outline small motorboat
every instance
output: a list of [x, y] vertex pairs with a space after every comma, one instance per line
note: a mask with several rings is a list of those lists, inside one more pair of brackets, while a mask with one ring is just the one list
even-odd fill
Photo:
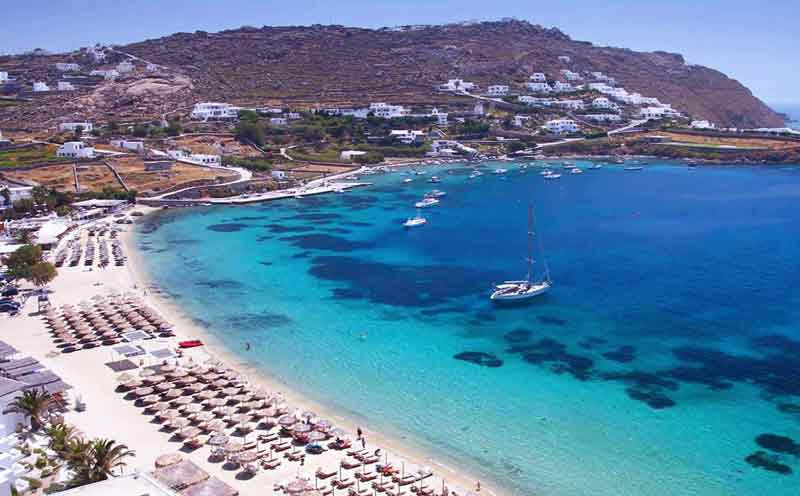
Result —
[[644, 169], [644, 167], [640, 166], [627, 166], [622, 170], [629, 171], [640, 171]]
[[429, 178], [427, 182], [432, 183], [439, 183], [440, 181], [441, 180], [437, 177], [439, 176], [431, 176], [433, 177]]
[[562, 177], [562, 175], [557, 173], [552, 173], [542, 176], [547, 180], [554, 180], [558, 179]]
[[576, 167], [574, 163], [568, 162], [564, 162], [561, 166], [565, 169], [573, 169]]
[[415, 202], [415, 207], [418, 208], [425, 208], [434, 206], [439, 204], [440, 202], [438, 199], [434, 198], [426, 198], [421, 201], [416, 203]]
[[508, 170], [503, 168], [497, 168], [499, 169], [495, 169], [493, 173], [497, 175], [501, 175], [507, 173]]
[[419, 208], [415, 217], [408, 218], [403, 224], [404, 228], [409, 228], [421, 226], [425, 225], [428, 221], [420, 215]]
[[406, 178], [401, 182], [406, 183], [410, 183], [414, 180], [410, 178]]
[[603, 166], [603, 164], [595, 164], [589, 167], [588, 166], [588, 170], [594, 170], [601, 169]]
[[425, 194], [425, 198], [440, 198], [446, 196], [446, 192], [436, 189], [433, 190]]
[[190, 340], [180, 341], [178, 344], [179, 348], [184, 349], [199, 347], [205, 345], [202, 341], [198, 339], [193, 339], [195, 340]]
[[473, 179], [479, 177], [483, 175], [483, 173], [479, 171], [474, 171], [469, 175], [469, 179]]
[[583, 170], [579, 168], [575, 167], [576, 168], [571, 169], [570, 173], [573, 174], [579, 174], [583, 173]]

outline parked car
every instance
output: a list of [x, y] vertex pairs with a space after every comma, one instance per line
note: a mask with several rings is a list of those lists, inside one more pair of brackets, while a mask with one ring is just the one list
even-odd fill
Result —
[[3, 288], [2, 292], [0, 292], [0, 296], [7, 297], [11, 296], [15, 296], [19, 294], [19, 290], [14, 286], [8, 285]]

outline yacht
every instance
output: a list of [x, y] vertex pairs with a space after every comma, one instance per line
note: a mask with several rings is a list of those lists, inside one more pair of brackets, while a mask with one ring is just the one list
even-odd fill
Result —
[[427, 182], [432, 183], [436, 183], [440, 182], [440, 178], [439, 180], [438, 176], [431, 176], [433, 177], [429, 178]]
[[570, 162], [564, 162], [561, 166], [565, 169], [573, 169], [576, 167], [574, 163]]
[[433, 190], [425, 194], [424, 198], [440, 198], [444, 196], [446, 196], [446, 192], [436, 189]]
[[558, 179], [562, 177], [561, 174], [550, 172], [549, 174], [545, 174], [543, 177], [547, 180], [554, 180]]
[[415, 207], [418, 208], [425, 208], [429, 207], [434, 206], [440, 203], [439, 199], [433, 198], [426, 198], [421, 201], [416, 203], [415, 202]]
[[579, 168], [575, 167], [576, 168], [571, 169], [570, 173], [573, 174], [579, 174], [583, 173], [583, 170]]
[[552, 284], [546, 262], [544, 265], [544, 273], [541, 279], [534, 279], [534, 270], [533, 247], [534, 242], [533, 219], [533, 211], [532, 206], [529, 206], [528, 239], [528, 272], [525, 280], [518, 280], [506, 281], [495, 285], [490, 297], [492, 301], [497, 303], [512, 302], [530, 299], [546, 292], [551, 288]]
[[601, 169], [603, 166], [603, 164], [594, 164], [591, 166], [587, 168], [590, 170], [594, 170]]
[[495, 169], [493, 173], [497, 175], [501, 175], [506, 173], [507, 171], [507, 169], [501, 168], [497, 168], [499, 169]]
[[404, 227], [408, 228], [422, 226], [426, 224], [427, 220], [421, 216], [418, 209], [416, 216], [408, 218], [403, 224]]
[[406, 183], [410, 183], [414, 180], [410, 178], [406, 178], [401, 182]]
[[640, 171], [644, 169], [644, 167], [640, 166], [628, 166], [624, 167], [625, 172], [626, 171]]

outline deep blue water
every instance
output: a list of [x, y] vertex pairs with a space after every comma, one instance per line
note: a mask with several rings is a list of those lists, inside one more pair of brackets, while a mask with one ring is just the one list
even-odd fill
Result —
[[771, 106], [779, 112], [787, 114], [791, 119], [785, 124], [794, 129], [800, 130], [800, 103], [783, 103], [781, 104], [775, 104]]
[[[800, 484], [800, 292], [795, 288], [800, 278], [800, 167], [688, 167], [659, 163], [637, 173], [611, 167], [545, 182], [534, 169], [470, 180], [453, 165], [436, 170], [448, 194], [439, 207], [424, 211], [429, 225], [407, 232], [399, 224], [413, 212], [411, 205], [431, 187], [420, 177], [405, 185], [403, 172], [371, 177], [374, 186], [344, 194], [249, 206], [166, 211], [144, 219], [137, 236], [155, 282], [233, 350], [242, 353], [244, 340], [255, 344], [247, 359], [299, 390], [371, 426], [401, 436], [443, 459], [522, 494], [559, 495], [796, 495]], [[490, 282], [525, 276], [527, 202], [535, 206], [538, 230], [555, 283], [554, 290], [531, 306], [495, 309], [487, 299]], [[492, 368], [453, 357], [489, 356]]]

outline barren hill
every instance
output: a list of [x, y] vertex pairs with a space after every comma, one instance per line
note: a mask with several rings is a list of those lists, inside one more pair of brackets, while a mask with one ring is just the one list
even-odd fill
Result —
[[[664, 52], [640, 52], [619, 48], [601, 47], [572, 39], [556, 29], [548, 29], [522, 21], [503, 21], [472, 24], [374, 29], [351, 28], [335, 26], [241, 28], [217, 33], [182, 33], [129, 45], [120, 50], [183, 72], [191, 77], [198, 97], [235, 101], [257, 101], [272, 98], [285, 101], [329, 104], [352, 101], [362, 102], [379, 99], [401, 102], [435, 98], [432, 88], [446, 79], [460, 77], [483, 85], [517, 81], [521, 85], [534, 70], [556, 76], [559, 70], [600, 71], [612, 77], [629, 90], [656, 97], [697, 118], [709, 119], [723, 125], [742, 127], [783, 125], [780, 117], [738, 82], [713, 69], [686, 64], [682, 56]], [[559, 63], [560, 55], [570, 56], [571, 63]]]

